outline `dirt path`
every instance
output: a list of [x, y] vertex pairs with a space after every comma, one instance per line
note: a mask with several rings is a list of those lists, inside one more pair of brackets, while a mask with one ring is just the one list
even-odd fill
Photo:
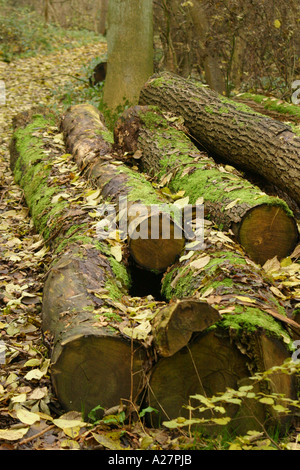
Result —
[[[67, 83], [72, 83], [77, 89], [83, 86], [82, 82], [69, 76], [76, 77], [82, 67], [95, 57], [104, 52], [105, 44], [64, 51], [63, 53], [17, 60], [8, 64], [0, 61], [0, 80], [5, 80], [6, 92], [6, 105], [0, 105], [0, 313], [0, 449], [31, 448], [61, 448], [62, 442], [68, 437], [57, 424], [53, 424], [51, 416], [57, 416], [55, 412], [56, 402], [51, 393], [51, 386], [47, 372], [49, 365], [46, 348], [41, 339], [41, 306], [43, 281], [49, 260], [40, 236], [35, 233], [20, 189], [14, 182], [9, 166], [9, 145], [12, 133], [12, 119], [15, 114], [28, 109], [37, 104], [53, 104], [60, 110], [56, 92]], [[67, 448], [78, 447], [78, 442], [71, 439], [71, 443], [65, 444]]]

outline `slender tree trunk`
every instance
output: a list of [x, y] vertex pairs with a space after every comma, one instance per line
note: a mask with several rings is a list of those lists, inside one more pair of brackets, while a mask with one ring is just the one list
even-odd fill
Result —
[[140, 91], [143, 85], [153, 72], [153, 23], [152, 0], [112, 0], [109, 2], [108, 15], [108, 31], [107, 35], [108, 51], [108, 59], [107, 74], [104, 89], [104, 101], [110, 109], [114, 110], [119, 106], [123, 106], [127, 102], [136, 104], [138, 100]]
[[202, 0], [195, 0], [189, 10], [192, 19], [197, 40], [205, 51], [204, 64], [205, 79], [210, 88], [222, 94], [224, 94], [226, 90], [225, 83], [225, 76], [222, 71], [221, 66], [221, 57], [217, 55], [216, 51], [212, 51], [207, 44], [209, 44], [209, 36], [211, 33], [205, 7], [205, 2]]

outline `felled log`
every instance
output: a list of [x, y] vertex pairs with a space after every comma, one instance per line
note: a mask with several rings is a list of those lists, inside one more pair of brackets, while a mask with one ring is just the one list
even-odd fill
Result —
[[246, 180], [234, 169], [218, 164], [204, 152], [198, 150], [194, 144], [181, 129], [180, 120], [176, 122], [176, 117], [164, 115], [156, 108], [144, 106], [138, 106], [129, 109], [121, 116], [116, 124], [114, 132], [116, 144], [121, 150], [134, 154], [138, 152], [140, 156], [139, 160], [140, 168], [151, 176], [161, 186], [167, 186], [172, 192], [185, 191], [185, 196], [189, 196], [189, 203], [195, 205], [199, 199], [203, 198], [205, 215], [225, 231], [232, 230], [238, 241], [253, 260], [261, 264], [276, 256], [280, 259], [289, 255], [296, 246], [299, 236], [297, 225], [292, 212], [285, 201], [277, 197], [271, 197]]
[[260, 175], [280, 188], [288, 194], [299, 204], [300, 200], [300, 137], [293, 132], [292, 128], [288, 125], [257, 113], [241, 103], [237, 103], [220, 95], [199, 83], [168, 73], [163, 73], [151, 77], [143, 87], [140, 97], [140, 105], [157, 105], [163, 109], [182, 116], [189, 133], [198, 142], [210, 153], [231, 164], [243, 170], [253, 172]]
[[[134, 334], [141, 318], [134, 314], [136, 301], [129, 296], [130, 276], [124, 265], [113, 257], [110, 244], [105, 240], [99, 241], [94, 221], [89, 208], [84, 206], [84, 193], [91, 186], [79, 184], [79, 176], [73, 163], [67, 162], [62, 147], [56, 118], [46, 110], [21, 114], [14, 121], [14, 133], [10, 148], [12, 169], [16, 180], [22, 188], [35, 228], [45, 238], [45, 247], [52, 250], [52, 261], [48, 270], [43, 292], [42, 323], [44, 338], [51, 349], [51, 378], [56, 396], [64, 409], [82, 411], [86, 417], [91, 410], [98, 406], [105, 409], [117, 405], [122, 401], [134, 401], [138, 407], [140, 393], [144, 390], [146, 377], [153, 359], [152, 336], [155, 336], [156, 355], [160, 356], [163, 347], [166, 355], [171, 355], [179, 345], [186, 345], [194, 331], [201, 331], [205, 325], [211, 325], [220, 318], [214, 308], [201, 301], [183, 301], [169, 307], [166, 303], [152, 301], [152, 311], [148, 306], [149, 302], [142, 299], [137, 311], [139, 316], [146, 319], [146, 326], [140, 335]], [[172, 312], [166, 320], [166, 311]], [[82, 191], [82, 205], [79, 203]]]
[[[280, 365], [291, 356], [292, 346], [292, 328], [299, 330], [299, 325], [286, 317], [284, 306], [280, 302], [272, 285], [262, 275], [257, 266], [238, 251], [238, 247], [224, 239], [222, 233], [211, 231], [205, 240], [206, 250], [196, 251], [177, 263], [165, 274], [162, 284], [163, 291], [167, 299], [183, 299], [187, 297], [206, 301], [219, 312], [223, 319], [210, 328], [194, 336], [187, 346], [181, 349], [171, 357], [162, 358], [153, 369], [150, 377], [147, 403], [161, 412], [155, 419], [164, 421], [181, 416], [188, 418], [190, 412], [183, 407], [189, 405], [191, 395], [200, 394], [210, 397], [226, 391], [227, 387], [237, 390], [243, 384], [256, 372], [262, 372], [276, 365]], [[227, 404], [227, 416], [232, 418], [229, 428], [242, 432], [253, 429], [261, 429], [258, 424], [268, 427], [279, 421], [282, 425], [288, 424], [288, 419], [280, 417], [276, 411], [261, 406], [256, 400], [252, 400], [253, 408], [247, 411], [246, 407]], [[256, 393], [277, 393], [282, 394], [289, 399], [297, 397], [297, 385], [294, 377], [275, 372], [271, 375], [269, 383], [263, 383]], [[202, 417], [196, 414], [192, 417]]]
[[[127, 236], [128, 230], [128, 244], [130, 253], [137, 264], [145, 269], [163, 271], [174, 262], [182, 250], [185, 242], [185, 235], [180, 224], [176, 222], [176, 214], [172, 214], [166, 206], [166, 201], [157, 192], [145, 177], [132, 170], [121, 162], [116, 160], [112, 151], [111, 138], [108, 131], [104, 126], [101, 114], [92, 106], [87, 103], [69, 108], [62, 120], [61, 127], [64, 134], [67, 150], [71, 152], [77, 164], [89, 181], [101, 190], [101, 194], [105, 200], [115, 205], [118, 215], [122, 209], [123, 216], [122, 220], [123, 236]], [[165, 235], [165, 227], [169, 230], [168, 236]]]
[[[47, 276], [43, 293], [42, 326], [45, 337], [51, 345], [51, 377], [57, 398], [65, 409], [83, 411], [86, 417], [90, 410], [100, 404], [105, 408], [119, 404], [120, 398], [129, 399], [138, 393], [138, 383], [142, 376], [142, 363], [145, 352], [139, 343], [136, 349], [135, 343], [121, 335], [116, 326], [121, 321], [118, 308], [113, 304], [126, 293], [131, 280], [124, 267], [111, 256], [109, 246], [103, 242], [99, 243], [86, 210], [79, 209], [75, 201], [78, 191], [71, 183], [71, 175], [66, 179], [66, 172], [60, 173], [58, 163], [61, 147], [56, 148], [53, 144], [55, 135], [59, 135], [55, 118], [51, 115], [26, 113], [15, 120], [15, 129], [11, 147], [11, 164], [15, 178], [22, 188], [36, 228], [44, 236], [46, 241], [56, 254]], [[53, 198], [62, 191], [63, 186], [65, 196], [69, 192], [70, 197], [60, 202], [53, 203]], [[56, 134], [52, 135], [48, 128], [56, 129]], [[133, 371], [138, 371], [133, 378]]]

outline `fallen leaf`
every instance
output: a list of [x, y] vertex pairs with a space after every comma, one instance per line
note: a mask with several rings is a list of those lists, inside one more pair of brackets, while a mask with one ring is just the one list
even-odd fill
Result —
[[190, 265], [193, 269], [197, 269], [197, 270], [202, 268], [206, 266], [210, 261], [210, 256], [208, 255], [205, 256], [191, 262]]

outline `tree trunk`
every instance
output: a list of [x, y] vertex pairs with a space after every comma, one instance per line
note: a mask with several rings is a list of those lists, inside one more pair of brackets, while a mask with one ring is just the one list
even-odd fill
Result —
[[153, 72], [153, 37], [152, 0], [144, 0], [141, 2], [138, 0], [110, 0], [108, 8], [108, 30], [107, 34], [108, 54], [108, 59], [107, 74], [105, 82], [103, 99], [106, 104], [111, 110], [115, 110], [119, 106], [123, 106], [128, 102], [136, 105], [139, 98], [140, 89]]
[[205, 216], [209, 215], [213, 222], [227, 231], [231, 229], [250, 257], [258, 263], [263, 264], [267, 260], [276, 256], [280, 259], [289, 255], [295, 247], [298, 240], [298, 232], [297, 225], [290, 209], [283, 200], [263, 194], [261, 190], [244, 179], [237, 172], [217, 164], [203, 152], [200, 152], [180, 128], [180, 120], [176, 120], [171, 116], [164, 117], [159, 111], [146, 107], [137, 106], [126, 111], [116, 124], [114, 133], [116, 144], [122, 151], [134, 153], [140, 152], [140, 165], [143, 171], [147, 172], [162, 186], [168, 185], [172, 192], [185, 191], [185, 196], [189, 196], [189, 204], [197, 204], [198, 199], [203, 197]]
[[[299, 332], [300, 326], [285, 316], [285, 310], [272, 291], [273, 287], [268, 280], [264, 279], [259, 268], [239, 254], [235, 246], [229, 247], [228, 243], [222, 240], [222, 235], [211, 230], [207, 237], [205, 250], [197, 252], [173, 266], [166, 274], [162, 283], [162, 289], [167, 299], [180, 299], [191, 298], [206, 301], [220, 313], [223, 319], [212, 327], [193, 337], [189, 344], [171, 357], [162, 359], [152, 370], [147, 403], [160, 411], [159, 420], [169, 420], [180, 416], [189, 417], [189, 411], [184, 409], [184, 405], [189, 405], [190, 396], [199, 393], [205, 396], [211, 397], [225, 391], [227, 387], [235, 389], [245, 384], [246, 380], [256, 372], [262, 372], [276, 365], [280, 365], [291, 356], [292, 344], [291, 327]], [[261, 425], [269, 425], [279, 418], [278, 414], [273, 410], [262, 409], [259, 403], [254, 406], [249, 416], [245, 408], [229, 405], [226, 414], [232, 418], [229, 428], [242, 433], [250, 429], [257, 429], [257, 418]], [[294, 378], [283, 373], [274, 372], [268, 385], [263, 384], [258, 392], [283, 394], [288, 398], [296, 398], [297, 386]], [[282, 424], [286, 422], [284, 418]]]
[[300, 161], [299, 157], [300, 147], [300, 137], [295, 134], [290, 126], [256, 113], [245, 106], [228, 99], [217, 94], [205, 87], [199, 82], [194, 82], [168, 73], [164, 73], [150, 78], [141, 91], [140, 104], [145, 105], [157, 105], [163, 109], [182, 116], [186, 127], [191, 136], [213, 155], [236, 166], [240, 169], [258, 174], [283, 190], [299, 204], [300, 200]]
[[221, 63], [221, 57], [217, 55], [217, 51], [213, 50], [209, 45], [210, 28], [207, 16], [205, 3], [201, 0], [197, 0], [188, 8], [191, 16], [197, 41], [201, 44], [201, 48], [205, 51], [204, 64], [205, 79], [210, 88], [224, 95], [226, 91], [225, 82], [225, 74], [223, 74], [220, 67]]
[[[64, 134], [67, 148], [73, 155], [78, 166], [85, 174], [89, 181], [99, 188], [104, 199], [115, 205], [117, 213], [123, 212], [122, 221], [118, 222], [122, 229], [123, 240], [128, 235], [129, 250], [133, 258], [138, 265], [149, 270], [163, 271], [176, 260], [184, 247], [185, 237], [181, 225], [176, 222], [176, 213], [173, 218], [171, 212], [166, 207], [166, 202], [143, 176], [132, 170], [120, 161], [116, 161], [110, 144], [107, 140], [109, 134], [101, 120], [101, 116], [93, 106], [84, 104], [71, 107], [63, 117], [61, 126]], [[170, 230], [166, 237], [166, 229]]]
[[108, 0], [100, 0], [100, 19], [98, 27], [98, 31], [101, 35], [105, 35], [106, 33], [106, 23], [108, 8]]

